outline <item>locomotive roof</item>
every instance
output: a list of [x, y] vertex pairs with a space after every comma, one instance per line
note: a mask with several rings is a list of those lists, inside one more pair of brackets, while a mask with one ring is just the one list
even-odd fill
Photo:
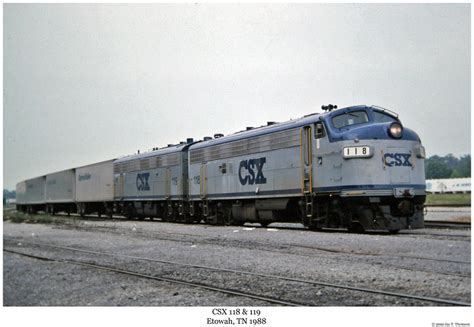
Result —
[[85, 168], [91, 166], [93, 166], [106, 163], [107, 162], [112, 162], [116, 160], [116, 158], [111, 159], [105, 160], [102, 161], [89, 164], [81, 166], [75, 168], [73, 169], [78, 169]]
[[[254, 128], [250, 130], [238, 132], [215, 139], [204, 141], [191, 145], [189, 149], [190, 151], [210, 146], [231, 142], [239, 140], [263, 135], [300, 127], [319, 121], [321, 117], [331, 116], [348, 111], [361, 110], [369, 108], [382, 111], [385, 111], [386, 109], [373, 106], [360, 105], [356, 106], [352, 106], [334, 110], [328, 112], [311, 114], [300, 118], [270, 125]], [[394, 113], [390, 114], [394, 116]]]
[[113, 163], [119, 163], [137, 159], [141, 159], [146, 158], [163, 155], [179, 152], [181, 152], [184, 148], [188, 146], [188, 144], [177, 144], [179, 145], [170, 146], [165, 148], [161, 148], [157, 150], [152, 151], [139, 154], [129, 155], [118, 159]]

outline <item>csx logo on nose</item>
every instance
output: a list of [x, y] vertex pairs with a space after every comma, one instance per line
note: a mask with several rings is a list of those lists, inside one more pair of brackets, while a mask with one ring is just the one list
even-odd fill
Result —
[[409, 160], [411, 156], [411, 154], [399, 153], [386, 153], [384, 156], [384, 161], [386, 165], [390, 167], [397, 166], [407, 166], [411, 167], [412, 165]]
[[141, 174], [137, 174], [136, 185], [138, 190], [141, 191], [149, 191], [150, 189], [148, 182], [148, 181], [150, 174], [148, 173], [139, 173]]
[[[244, 160], [240, 162], [239, 167], [239, 179], [241, 184], [243, 185], [250, 184], [248, 185], [259, 184], [265, 184], [267, 180], [264, 175], [262, 170], [263, 166], [266, 162], [266, 158], [264, 156], [263, 158]], [[257, 171], [255, 176], [255, 167]]]

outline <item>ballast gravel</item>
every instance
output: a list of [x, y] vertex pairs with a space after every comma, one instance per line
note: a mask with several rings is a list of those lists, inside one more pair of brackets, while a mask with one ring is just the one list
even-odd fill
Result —
[[[59, 262], [65, 260], [96, 263], [144, 274], [200, 283], [206, 285], [236, 290], [312, 306], [431, 306], [444, 304], [360, 292], [326, 286], [205, 268], [211, 267], [312, 281], [396, 292], [470, 303], [470, 260], [471, 230], [430, 229], [401, 231], [398, 235], [383, 234], [353, 234], [342, 231], [316, 232], [300, 229], [295, 225], [270, 225], [267, 229], [257, 225], [239, 226], [221, 226], [173, 224], [154, 221], [106, 220], [77, 220], [61, 225], [4, 223], [4, 249], [50, 258], [59, 261], [45, 261], [4, 251], [4, 306], [203, 306], [276, 305], [264, 301], [167, 282], [151, 280]], [[119, 257], [34, 246], [29, 242], [50, 244], [86, 250], [124, 255]], [[143, 258], [169, 262], [154, 262]]]

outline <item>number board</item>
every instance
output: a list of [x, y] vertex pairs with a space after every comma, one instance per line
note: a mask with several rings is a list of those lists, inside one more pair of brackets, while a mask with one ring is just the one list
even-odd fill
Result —
[[372, 155], [371, 148], [368, 146], [352, 146], [350, 147], [344, 147], [343, 150], [343, 157], [346, 158], [356, 158], [363, 157], [361, 158], [367, 157], [371, 157]]

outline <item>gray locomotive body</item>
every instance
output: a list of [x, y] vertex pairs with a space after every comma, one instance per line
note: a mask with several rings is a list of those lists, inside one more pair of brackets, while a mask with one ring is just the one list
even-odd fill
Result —
[[418, 135], [408, 128], [404, 128], [396, 115], [382, 108], [361, 106], [356, 106], [335, 111], [322, 115], [316, 129], [322, 126], [323, 130], [315, 133], [314, 162], [313, 167], [314, 181], [312, 197], [312, 212], [307, 212], [308, 224], [317, 227], [344, 227], [357, 230], [383, 230], [396, 231], [407, 228], [422, 228], [424, 223], [423, 214], [423, 205], [425, 201], [425, 173], [424, 168], [425, 150]]
[[300, 219], [290, 210], [298, 203], [294, 201], [301, 196], [300, 128], [297, 121], [280, 124], [276, 124], [199, 143], [191, 146], [189, 150], [189, 191], [191, 215], [201, 215], [210, 222], [225, 223], [259, 222], [264, 225], [274, 221], [287, 220], [291, 221]]
[[270, 123], [266, 126], [196, 142], [191, 140], [145, 153], [81, 167], [22, 182], [17, 185], [17, 204], [20, 211], [35, 211], [53, 208], [54, 213], [58, 208], [70, 212], [76, 209], [81, 214], [93, 212], [124, 215], [128, 217], [154, 217], [169, 221], [196, 222], [203, 221], [214, 224], [242, 224], [246, 222], [256, 222], [266, 225], [273, 222], [300, 222], [312, 229], [331, 228], [345, 228], [356, 231], [371, 230], [397, 231], [403, 228], [423, 228], [423, 209], [425, 198], [424, 149], [417, 134], [411, 130], [403, 127], [397, 115], [385, 109], [373, 106], [354, 106], [337, 110], [332, 110], [281, 123]]
[[187, 162], [187, 144], [179, 144], [147, 153], [130, 156], [116, 160], [114, 164], [114, 197], [116, 207], [115, 211], [130, 217], [159, 217], [171, 221], [179, 220], [180, 217], [190, 217], [184, 212], [187, 212]]
[[[396, 115], [384, 109], [376, 107], [357, 106], [309, 116], [279, 124], [274, 124], [195, 144], [189, 148], [189, 191], [191, 215], [200, 215], [210, 222], [233, 223], [258, 222], [264, 225], [272, 222], [299, 221], [312, 228], [347, 228], [353, 230], [382, 230], [397, 231], [404, 228], [423, 228], [423, 204], [425, 199], [424, 150], [418, 136], [412, 131], [402, 127]], [[399, 133], [391, 135], [391, 129]]]

